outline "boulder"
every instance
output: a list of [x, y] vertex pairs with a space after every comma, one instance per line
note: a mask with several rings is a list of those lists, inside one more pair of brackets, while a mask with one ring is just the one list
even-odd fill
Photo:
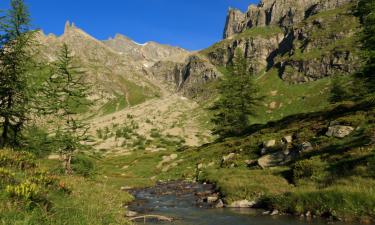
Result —
[[128, 217], [134, 217], [138, 215], [138, 213], [134, 211], [127, 210], [125, 213], [125, 216]]
[[272, 216], [279, 215], [279, 211], [276, 209], [274, 209], [271, 213], [270, 215]]
[[266, 148], [271, 148], [276, 146], [276, 140], [269, 140], [265, 142], [264, 141], [263, 146]]
[[326, 133], [327, 136], [332, 137], [343, 138], [351, 134], [354, 130], [354, 128], [350, 126], [334, 125], [329, 127], [327, 132]]
[[251, 201], [244, 199], [246, 200], [241, 200], [232, 202], [230, 205], [227, 205], [228, 208], [249, 208], [253, 207], [256, 203], [255, 201]]
[[225, 156], [222, 157], [222, 162], [224, 163], [234, 159], [236, 155], [235, 153], [230, 153], [229, 155]]
[[293, 136], [291, 135], [287, 135], [282, 138], [283, 143], [287, 144], [292, 143], [293, 139]]
[[219, 197], [216, 195], [212, 196], [208, 196], [207, 199], [207, 203], [212, 204], [216, 202], [217, 200], [218, 202]]
[[269, 154], [268, 154], [258, 159], [258, 165], [264, 169], [265, 168], [271, 167], [278, 166], [283, 164], [285, 159], [285, 154], [284, 156], [283, 152], [275, 152], [277, 153]]
[[314, 149], [311, 143], [309, 142], [303, 142], [299, 147], [299, 152], [306, 152], [314, 150]]
[[215, 206], [215, 208], [223, 208], [224, 206], [224, 204], [222, 200], [220, 199], [219, 199]]

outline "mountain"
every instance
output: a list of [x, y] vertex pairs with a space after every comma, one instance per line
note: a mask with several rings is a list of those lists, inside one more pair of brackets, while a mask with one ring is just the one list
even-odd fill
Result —
[[64, 33], [59, 37], [52, 34], [46, 35], [42, 32], [38, 33], [37, 38], [40, 44], [40, 50], [42, 57], [51, 62], [55, 61], [58, 53], [59, 48], [63, 43], [67, 43], [72, 50], [74, 56], [76, 56], [87, 75], [87, 81], [94, 84], [95, 94], [91, 97], [96, 100], [103, 113], [113, 112], [128, 106], [136, 105], [143, 102], [147, 99], [153, 98], [162, 94], [164, 88], [159, 83], [152, 81], [148, 67], [152, 66], [156, 61], [171, 60], [178, 61], [185, 57], [189, 52], [180, 48], [162, 45], [152, 42], [150, 42], [142, 46], [120, 35], [113, 39], [106, 41], [99, 41], [74, 25], [66, 22]]

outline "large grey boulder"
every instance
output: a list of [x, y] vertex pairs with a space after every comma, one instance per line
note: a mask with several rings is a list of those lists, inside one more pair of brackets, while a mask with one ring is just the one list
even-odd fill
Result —
[[329, 127], [327, 132], [326, 133], [327, 136], [332, 137], [343, 138], [351, 134], [354, 130], [354, 128], [350, 126], [334, 125]]
[[267, 168], [281, 165], [285, 162], [286, 156], [282, 153], [284, 152], [275, 152], [277, 153], [268, 154], [258, 159], [258, 165], [262, 168], [264, 169]]

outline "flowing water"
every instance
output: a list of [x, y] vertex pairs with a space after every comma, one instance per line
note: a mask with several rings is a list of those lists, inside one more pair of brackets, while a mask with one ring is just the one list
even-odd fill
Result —
[[[204, 203], [198, 204], [200, 198], [197, 197], [197, 193], [202, 193], [213, 189], [211, 185], [192, 184], [183, 182], [175, 182], [171, 183], [158, 184], [154, 187], [150, 188], [135, 190], [131, 193], [136, 197], [136, 201], [129, 206], [129, 210], [133, 210], [143, 215], [149, 214], [158, 215], [174, 218], [174, 222], [164, 222], [148, 220], [145, 224], [158, 224], [189, 225], [321, 225], [328, 224], [328, 221], [320, 220], [310, 220], [302, 219], [291, 216], [268, 216], [262, 215], [262, 210], [246, 209], [234, 209], [224, 208], [218, 209], [205, 207]], [[349, 225], [342, 223], [333, 223], [336, 225]], [[142, 218], [137, 224], [144, 224]]]

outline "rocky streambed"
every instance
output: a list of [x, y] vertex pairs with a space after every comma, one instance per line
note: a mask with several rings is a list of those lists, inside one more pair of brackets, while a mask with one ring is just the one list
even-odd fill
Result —
[[[215, 191], [214, 186], [210, 184], [203, 184], [178, 181], [175, 182], [159, 183], [153, 187], [131, 190], [130, 192], [135, 196], [136, 200], [129, 205], [127, 215], [130, 219], [141, 224], [163, 224], [186, 225], [304, 225], [308, 224], [319, 225], [327, 224], [327, 221], [319, 220], [309, 220], [297, 218], [291, 216], [277, 215], [272, 216], [268, 215], [264, 215], [264, 211], [248, 208], [230, 208], [226, 207], [222, 208], [222, 203], [218, 195]], [[338, 225], [343, 225], [343, 223], [334, 223]]]

